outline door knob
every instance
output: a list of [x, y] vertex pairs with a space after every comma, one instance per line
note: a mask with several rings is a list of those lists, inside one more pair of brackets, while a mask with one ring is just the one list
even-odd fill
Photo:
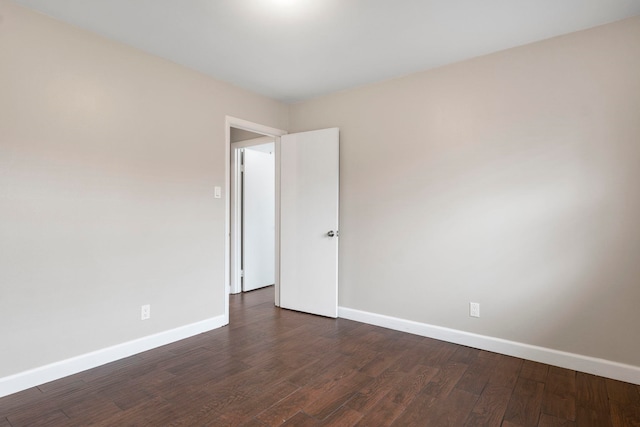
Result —
[[327, 232], [327, 235], [328, 237], [332, 237], [336, 236], [336, 238], [339, 234], [338, 231], [335, 231], [331, 230]]

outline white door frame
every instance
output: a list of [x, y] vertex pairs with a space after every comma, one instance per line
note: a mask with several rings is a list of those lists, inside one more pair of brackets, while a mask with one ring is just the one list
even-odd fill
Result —
[[275, 138], [275, 143], [276, 195], [275, 204], [276, 208], [275, 251], [275, 305], [279, 307], [279, 246], [280, 242], [279, 235], [279, 216], [280, 178], [279, 173], [280, 163], [280, 136], [287, 134], [284, 130], [273, 128], [230, 116], [226, 116], [225, 121], [225, 189], [227, 189], [225, 196], [225, 315], [226, 323], [229, 323], [229, 295], [231, 290], [232, 274], [235, 284], [239, 283], [238, 279], [240, 270], [239, 249], [239, 214], [238, 209], [234, 209], [236, 227], [232, 231], [231, 224], [232, 196], [237, 207], [238, 198], [237, 189], [231, 189], [232, 180], [231, 139], [231, 127], [236, 128]]

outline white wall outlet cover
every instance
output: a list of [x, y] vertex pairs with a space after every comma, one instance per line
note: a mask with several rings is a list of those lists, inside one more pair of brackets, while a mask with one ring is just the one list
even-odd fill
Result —
[[471, 302], [469, 304], [469, 315], [472, 317], [480, 317], [480, 305], [479, 303]]
[[150, 305], [146, 304], [148, 305], [142, 305], [141, 308], [141, 320], [145, 320], [150, 318]]
[[215, 186], [214, 189], [214, 197], [217, 198], [221, 198], [221, 187], [219, 186]]

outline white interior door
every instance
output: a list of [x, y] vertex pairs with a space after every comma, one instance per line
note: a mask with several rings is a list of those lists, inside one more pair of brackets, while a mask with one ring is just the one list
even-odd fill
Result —
[[275, 284], [275, 166], [274, 143], [248, 147], [244, 148], [243, 199], [243, 228], [242, 232], [243, 246], [243, 291], [249, 291]]
[[339, 128], [321, 130], [281, 136], [280, 155], [280, 307], [337, 318], [338, 290], [338, 235], [339, 163]]

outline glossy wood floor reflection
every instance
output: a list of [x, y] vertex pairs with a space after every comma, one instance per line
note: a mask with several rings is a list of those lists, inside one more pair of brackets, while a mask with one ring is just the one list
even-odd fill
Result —
[[506, 426], [640, 426], [640, 387], [634, 385], [345, 320], [334, 320], [273, 308], [273, 288], [231, 297], [231, 325], [226, 327], [0, 399], [0, 426], [169, 426], [219, 426], [234, 425], [257, 426]]

